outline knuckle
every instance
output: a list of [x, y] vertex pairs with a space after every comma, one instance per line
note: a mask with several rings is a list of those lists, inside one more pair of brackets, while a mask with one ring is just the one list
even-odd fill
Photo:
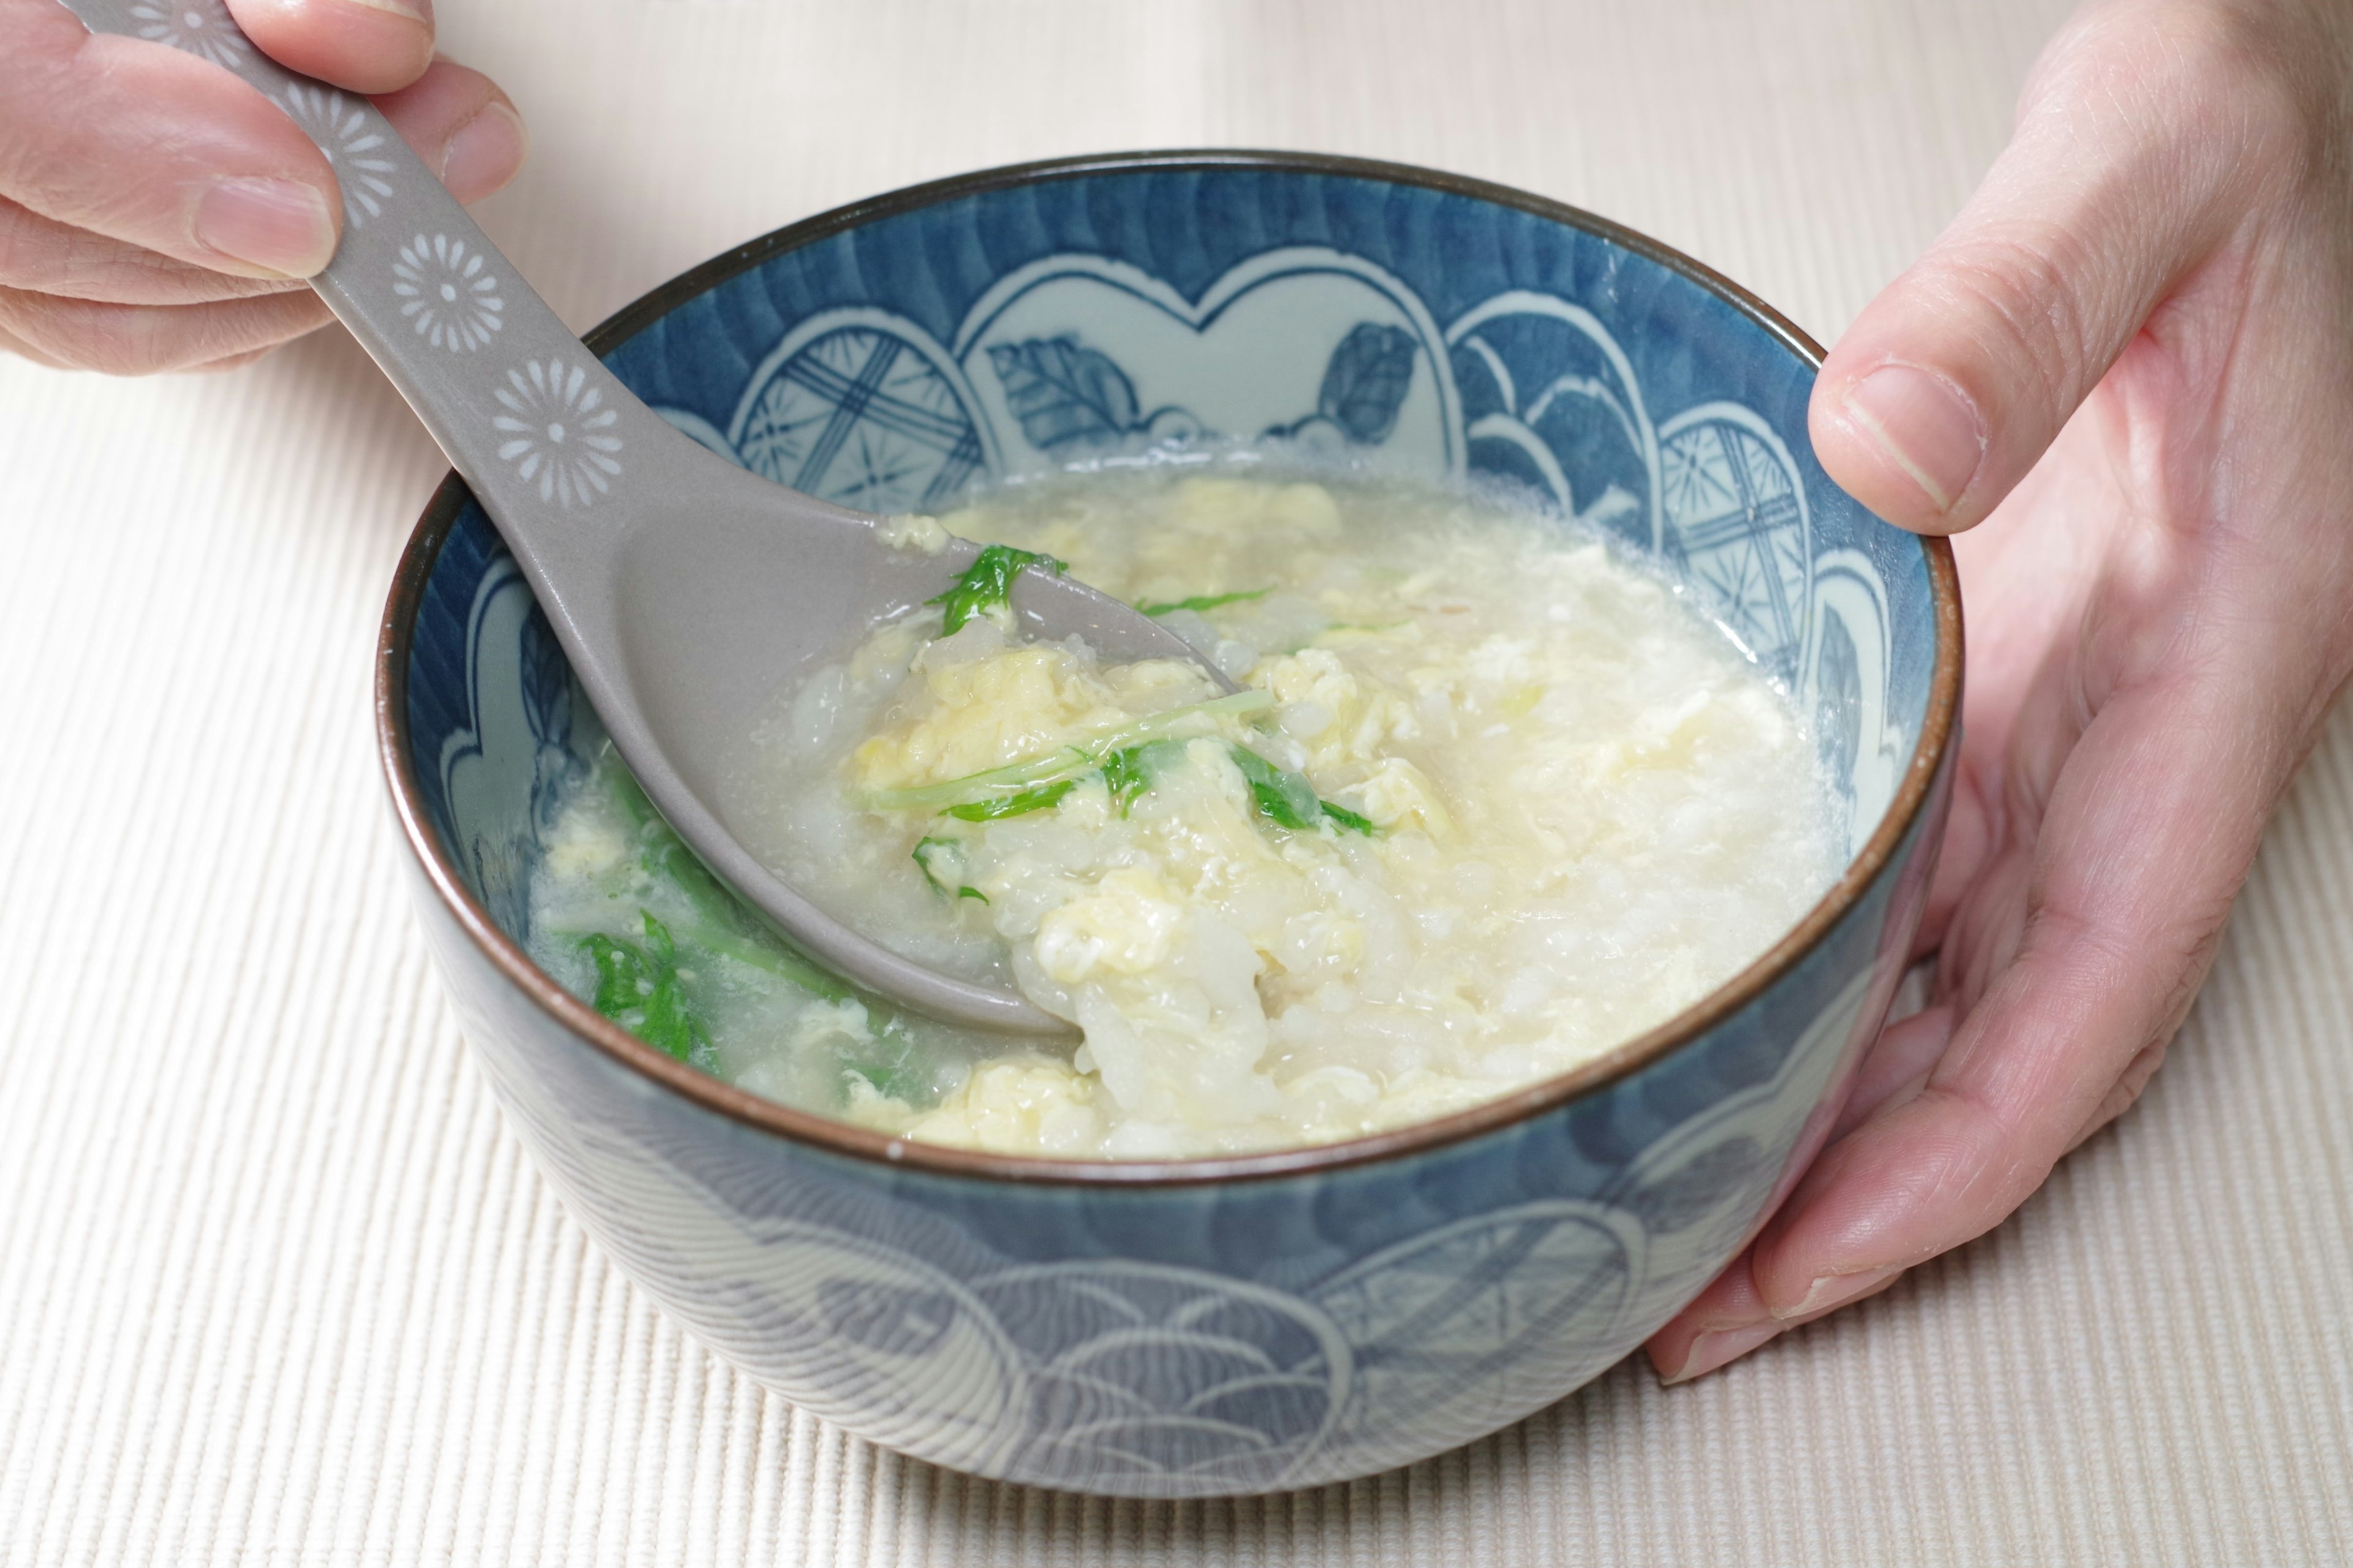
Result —
[[172, 309], [87, 301], [0, 289], [0, 326], [47, 356], [69, 367], [113, 376], [141, 376], [172, 369], [186, 363], [180, 323]]
[[91, 312], [86, 321], [71, 329], [82, 367], [101, 374], [126, 377], [151, 374], [171, 367], [151, 310], [139, 308], [111, 308]]
[[106, 300], [140, 288], [172, 264], [160, 255], [112, 240], [81, 228], [42, 217], [0, 197], [0, 286], [82, 300]]
[[0, 287], [24, 288], [37, 283], [43, 269], [44, 258], [21, 226], [9, 221], [5, 214], [0, 214]]
[[2127, 1066], [2119, 1084], [2126, 1106], [2136, 1102], [2162, 1066], [2167, 1054], [2168, 1041], [2159, 1040], [2144, 1047]]
[[2126, 1067], [2120, 1078], [2105, 1094], [2068, 1143], [2070, 1152], [2096, 1133], [2122, 1117], [2136, 1105], [2164, 1060], [2166, 1047], [2162, 1041], [2144, 1048]]
[[[2078, 384], [2088, 375], [2102, 348], [2095, 342], [2082, 279], [2097, 275], [2075, 245], [2056, 229], [2021, 230], [1979, 233], [1940, 257], [1937, 289], [1960, 322], [1983, 340], [1999, 363], [2035, 365], [2049, 373], [2024, 383], [2021, 390], [2052, 393], [2055, 388]], [[2039, 411], [2055, 421], [2061, 411], [2055, 407]]]
[[2346, 130], [2347, 45], [2327, 20], [2306, 8], [2244, 0], [2152, 0], [2095, 10], [2064, 31], [2038, 63], [2021, 102], [2021, 113], [2073, 114], [2088, 104], [2123, 116], [2173, 163], [2196, 166], [2243, 191], [2263, 183], [2249, 175], [2304, 173]]
[[2184, 71], [2187, 87], [2213, 107], [2214, 128], [2238, 153], [2243, 167], [2302, 179], [2320, 155], [2338, 95], [2337, 70], [2328, 68], [2325, 36], [2313, 34], [2275, 13], [2256, 13], [2230, 7], [2198, 35]]
[[69, 328], [51, 339], [56, 350], [74, 367], [114, 377], [137, 377], [153, 374], [166, 367], [154, 361], [143, 346], [115, 332]]

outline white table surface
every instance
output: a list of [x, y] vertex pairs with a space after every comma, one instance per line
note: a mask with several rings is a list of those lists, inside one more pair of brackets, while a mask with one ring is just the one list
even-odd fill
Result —
[[[349, 341], [329, 332], [233, 376], [121, 383], [0, 363], [0, 1563], [2324, 1563], [2353, 1559], [2353, 719], [2340, 712], [2276, 824], [2204, 994], [2152, 1092], [1994, 1236], [1714, 1378], [1663, 1391], [1637, 1362], [1498, 1437], [1412, 1469], [1314, 1494], [1173, 1506], [1113, 1504], [980, 1484], [878, 1452], [760, 1393], [685, 1339], [609, 1268], [535, 1178], [468, 1058], [411, 924], [370, 745], [370, 652], [396, 552], [443, 465], [409, 415]], [[533, 166], [483, 216], [527, 274], [580, 326], [726, 244], [859, 195], [976, 165], [1118, 146], [1249, 143], [1343, 151], [1436, 164], [1563, 197], [1652, 232], [1749, 284], [1826, 339], [1954, 212], [2002, 140], [2018, 81], [2063, 8], [2049, 0], [441, 0], [445, 47], [507, 82], [537, 135]]]

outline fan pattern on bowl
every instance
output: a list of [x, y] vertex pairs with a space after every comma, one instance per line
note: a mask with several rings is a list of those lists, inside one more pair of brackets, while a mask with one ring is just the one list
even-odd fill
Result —
[[[656, 1087], [527, 1005], [427, 904], [427, 926], [501, 1101], [575, 1216], [664, 1308], [732, 1362], [814, 1412], [906, 1453], [992, 1478], [1142, 1497], [1218, 1495], [1358, 1477], [1473, 1438], [1563, 1395], [1632, 1349], [1732, 1256], [1755, 1225], [1892, 984], [1915, 901], [1919, 830], [1816, 949], [1709, 1031], [1624, 1079], [1491, 1132], [1409, 1156], [1265, 1181], [1135, 1190], [978, 1180], [851, 1159], [745, 1125]], [[972, 482], [1212, 437], [1271, 437], [1426, 476], [1508, 484], [1679, 570], [1696, 596], [1810, 712], [1857, 846], [1877, 827], [1922, 725], [1929, 655], [1920, 547], [1855, 510], [1801, 454], [1806, 374], [1798, 357], [1683, 278], [1556, 219], [1422, 187], [1292, 170], [1129, 171], [955, 195], [782, 250], [682, 300], [607, 356], [616, 373], [696, 440], [758, 473], [869, 511], [944, 509]], [[494, 921], [523, 933], [530, 867], [588, 739], [561, 653], [485, 519], [462, 510], [424, 587], [410, 659], [408, 717], [423, 806]], [[514, 436], [548, 461], [574, 458], [575, 410], [551, 376]], [[588, 500], [596, 474], [558, 469]]]

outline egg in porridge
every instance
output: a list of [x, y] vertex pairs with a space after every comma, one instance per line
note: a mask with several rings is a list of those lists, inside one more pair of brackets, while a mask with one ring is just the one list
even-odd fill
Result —
[[[533, 881], [533, 956], [564, 984], [652, 1043], [763, 1095], [910, 1139], [1032, 1156], [1159, 1160], [1333, 1142], [1448, 1113], [1584, 1064], [1697, 1001], [1766, 951], [1825, 892], [1841, 864], [1815, 747], [1787, 697], [1670, 583], [1560, 520], [1496, 500], [1388, 480], [1275, 475], [1258, 465], [1118, 469], [1003, 487], [954, 514], [893, 525], [908, 549], [962, 536], [991, 546], [934, 602], [884, 621], [844, 658], [804, 679], [731, 768], [723, 807], [744, 845], [827, 911], [893, 951], [944, 972], [1013, 987], [1073, 1031], [1029, 1042], [955, 1028], [867, 998], [786, 951], [713, 883], [646, 806], [607, 751], [556, 820]], [[1007, 584], [1022, 571], [1064, 571], [1160, 618], [1238, 689], [1187, 659], [1107, 663], [1082, 643], [1027, 640], [1005, 606]]]

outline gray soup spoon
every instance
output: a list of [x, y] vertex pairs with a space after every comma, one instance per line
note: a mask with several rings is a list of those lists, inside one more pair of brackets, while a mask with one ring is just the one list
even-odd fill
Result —
[[[290, 115], [328, 157], [343, 186], [344, 226], [339, 250], [312, 285], [403, 395], [498, 525], [620, 755], [656, 807], [701, 860], [802, 951], [860, 986], [945, 1021], [997, 1032], [1062, 1034], [1070, 1026], [1010, 991], [940, 973], [849, 929], [784, 883], [739, 843], [713, 810], [721, 761], [766, 710], [784, 678], [826, 653], [852, 647], [878, 616], [921, 603], [945, 589], [980, 549], [958, 539], [935, 554], [892, 545], [877, 531], [884, 519], [831, 505], [750, 474], [681, 434], [625, 388], [523, 280], [368, 100], [278, 67], [237, 28], [220, 0], [66, 0], [92, 31], [148, 37], [227, 66]], [[1029, 634], [1081, 637], [1106, 658], [1181, 658], [1201, 664], [1226, 691], [1233, 685], [1158, 622], [1066, 577], [1027, 569], [1017, 577], [1010, 606]]]

